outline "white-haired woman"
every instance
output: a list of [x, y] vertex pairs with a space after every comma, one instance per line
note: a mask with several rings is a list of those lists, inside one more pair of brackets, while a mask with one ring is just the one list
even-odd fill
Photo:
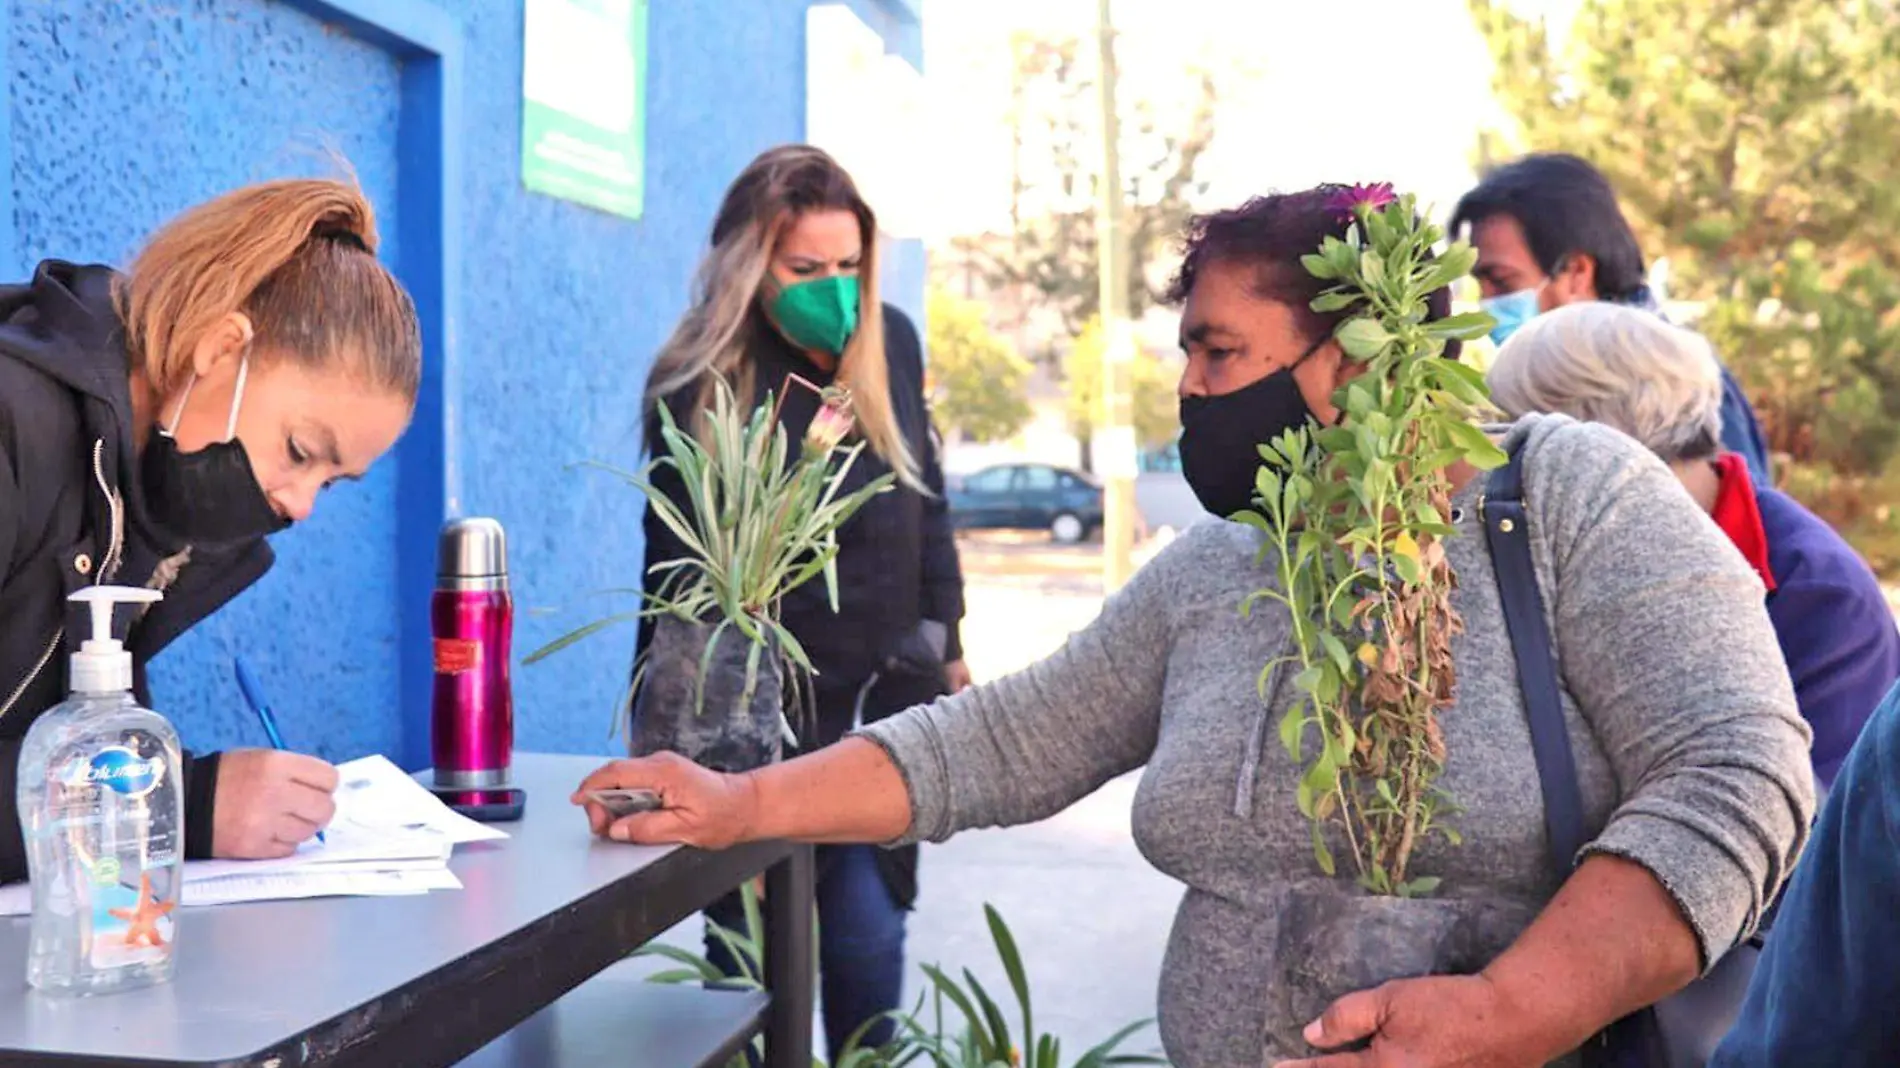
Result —
[[1885, 596], [1867, 565], [1827, 524], [1784, 493], [1754, 484], [1741, 457], [1721, 451], [1721, 371], [1707, 340], [1643, 310], [1596, 301], [1562, 307], [1527, 323], [1502, 347], [1488, 376], [1494, 399], [1512, 418], [1535, 412], [1555, 412], [1609, 425], [1640, 441], [1664, 461], [1754, 568], [1766, 588], [1766, 604], [1797, 691], [1802, 714], [1814, 731], [1812, 759], [1818, 785], [1830, 786], [1864, 724], [1900, 674], [1900, 635]]
[[[838, 611], [831, 610], [823, 583], [809, 583], [784, 598], [780, 617], [818, 669], [813, 684], [816, 721], [801, 738], [805, 749], [819, 749], [841, 738], [859, 716], [868, 724], [969, 684], [957, 630], [963, 611], [962, 583], [924, 391], [921, 344], [916, 328], [901, 311], [878, 300], [876, 218], [846, 171], [817, 147], [787, 144], [759, 155], [732, 183], [716, 217], [692, 304], [658, 355], [646, 386], [648, 453], [663, 454], [653, 406], [666, 403], [681, 426], [701, 429], [718, 382], [726, 382], [743, 401], [774, 393], [789, 440], [801, 441], [819, 407], [816, 394], [787, 386], [793, 375], [815, 384], [848, 386], [859, 431], [869, 446], [847, 475], [847, 492], [889, 472], [897, 475], [896, 490], [872, 498], [838, 535]], [[916, 849], [885, 852], [862, 844], [819, 849], [817, 887], [825, 1031], [834, 1054], [859, 1026], [899, 1006], [905, 915], [916, 897]], [[649, 507], [644, 524], [647, 569], [688, 555], [686, 548]], [[653, 486], [677, 503], [686, 500], [675, 472], [661, 468]], [[708, 911], [726, 927], [743, 927], [736, 897]], [[738, 968], [721, 942], [708, 937], [708, 954], [734, 974]], [[928, 671], [913, 652], [921, 646], [941, 655], [941, 668]], [[892, 1026], [884, 1020], [866, 1034], [869, 1045], [887, 1041]], [[651, 633], [643, 624], [639, 642], [644, 650]]]

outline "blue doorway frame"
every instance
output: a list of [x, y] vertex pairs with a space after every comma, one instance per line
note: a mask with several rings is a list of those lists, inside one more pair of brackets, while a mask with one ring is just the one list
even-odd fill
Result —
[[399, 262], [392, 266], [415, 300], [422, 333], [425, 366], [414, 419], [398, 446], [397, 555], [397, 607], [400, 641], [398, 703], [403, 751], [395, 756], [410, 771], [429, 763], [433, 664], [429, 602], [435, 579], [436, 538], [443, 521], [460, 512], [460, 476], [456, 433], [461, 410], [459, 385], [461, 128], [463, 53], [462, 26], [457, 19], [425, 0], [286, 0], [291, 5], [389, 51], [402, 62], [397, 151]]

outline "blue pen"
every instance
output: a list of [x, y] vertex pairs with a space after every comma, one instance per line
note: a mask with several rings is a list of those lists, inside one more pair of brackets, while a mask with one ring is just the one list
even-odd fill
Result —
[[[234, 658], [233, 662], [238, 685], [246, 702], [260, 721], [273, 747], [278, 750], [287, 749], [274, 717], [254, 677], [241, 659]], [[320, 843], [325, 841], [325, 834], [320, 829], [315, 836]]]

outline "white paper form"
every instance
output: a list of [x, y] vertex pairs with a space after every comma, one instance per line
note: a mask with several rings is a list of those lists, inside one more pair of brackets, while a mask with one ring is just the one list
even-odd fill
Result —
[[[338, 766], [337, 814], [330, 828], [325, 829], [331, 846], [337, 845], [339, 835], [349, 837], [353, 830], [384, 838], [394, 837], [425, 841], [432, 836], [452, 845], [507, 839], [507, 832], [457, 813], [423, 786], [383, 756], [373, 755]], [[299, 852], [327, 852], [326, 845], [310, 841]]]
[[186, 881], [180, 903], [186, 908], [266, 900], [282, 900], [337, 896], [380, 896], [421, 894], [436, 890], [455, 890], [463, 888], [459, 879], [445, 867], [430, 870], [335, 872], [324, 871], [268, 872], [252, 875], [235, 875], [204, 881]]
[[[335, 896], [369, 896], [460, 889], [462, 885], [446, 865], [457, 844], [507, 839], [506, 831], [463, 817], [381, 755], [340, 764], [335, 817], [325, 831], [325, 841], [307, 840], [289, 857], [253, 861], [221, 860], [190, 861], [184, 865], [181, 904], [187, 907], [241, 902]], [[30, 914], [32, 901], [28, 883], [0, 886], [0, 916]]]

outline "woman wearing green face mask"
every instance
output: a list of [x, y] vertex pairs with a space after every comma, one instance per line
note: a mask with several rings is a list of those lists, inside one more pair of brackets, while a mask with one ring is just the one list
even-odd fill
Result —
[[[832, 612], [822, 583], [809, 583], [785, 597], [781, 618], [813, 660], [817, 721], [800, 739], [806, 751], [836, 742], [859, 718], [870, 723], [969, 684], [957, 631], [963, 611], [962, 584], [924, 392], [921, 343], [909, 318], [878, 299], [875, 217], [846, 172], [827, 154], [809, 146], [789, 144], [763, 153], [732, 183], [718, 212], [691, 305], [658, 355], [647, 384], [646, 440], [649, 454], [659, 454], [657, 405], [666, 403], [680, 425], [702, 432], [715, 387], [723, 379], [740, 398], [782, 397], [780, 417], [792, 441], [801, 441], [819, 405], [816, 394], [787, 386], [791, 378], [850, 387], [858, 431], [869, 447], [848, 472], [847, 489], [895, 472], [897, 489], [873, 498], [838, 535], [838, 612]], [[833, 1054], [859, 1025], [899, 1006], [905, 915], [916, 893], [916, 848], [888, 852], [868, 846], [820, 847], [817, 890], [825, 1029]], [[644, 523], [647, 571], [688, 553], [649, 507]], [[677, 474], [664, 468], [654, 473], [654, 487], [675, 502], [685, 500]], [[712, 919], [742, 930], [736, 898], [708, 911]], [[708, 938], [709, 955], [737, 973], [724, 948]], [[867, 1035], [867, 1046], [889, 1038], [888, 1021]], [[650, 630], [643, 625], [638, 648], [645, 649]]]

